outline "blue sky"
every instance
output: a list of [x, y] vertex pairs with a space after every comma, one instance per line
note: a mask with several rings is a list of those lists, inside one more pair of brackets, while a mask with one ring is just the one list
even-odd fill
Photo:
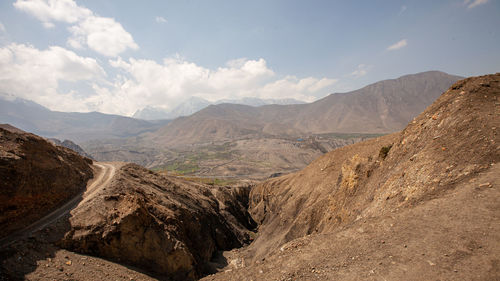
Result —
[[252, 96], [264, 98], [291, 98], [312, 101], [330, 93], [350, 91], [377, 81], [428, 70], [439, 70], [458, 75], [469, 76], [498, 72], [500, 67], [500, 0], [390, 1], [268, 1], [130, 1], [17, 0], [0, 2], [0, 93], [33, 100], [54, 110], [69, 111], [96, 111], [129, 115], [146, 106], [170, 108], [193, 95], [212, 100]]

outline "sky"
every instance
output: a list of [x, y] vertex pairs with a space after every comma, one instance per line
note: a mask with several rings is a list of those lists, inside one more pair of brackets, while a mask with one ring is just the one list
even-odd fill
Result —
[[149, 106], [170, 109], [193, 95], [212, 101], [248, 97], [281, 99], [290, 98], [310, 102], [332, 93], [350, 91], [378, 81], [430, 70], [438, 70], [461, 76], [472, 76], [500, 72], [500, 0], [393, 1], [389, 0], [342, 1], [324, 0], [264, 0], [246, 1], [224, 0], [161, 0], [156, 1], [114, 0], [17, 0], [13, 1], [1, 0], [0, 5], [0, 95], [9, 98], [17, 97], [32, 100], [53, 110], [85, 112], [94, 111], [131, 116], [136, 110]]

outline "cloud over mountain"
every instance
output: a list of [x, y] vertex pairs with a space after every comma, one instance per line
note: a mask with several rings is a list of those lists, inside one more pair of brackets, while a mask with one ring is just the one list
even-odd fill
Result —
[[[139, 109], [149, 106], [171, 109], [190, 97], [197, 96], [212, 101], [224, 99], [237, 99], [250, 96], [266, 99], [292, 98], [304, 101], [311, 101], [332, 92], [332, 86], [338, 80], [330, 78], [280, 76], [267, 66], [265, 59], [239, 59], [230, 61], [224, 66], [212, 70], [180, 58], [165, 58], [161, 64], [153, 60], [131, 58], [127, 60], [120, 58], [108, 61], [109, 65], [103, 64], [93, 58], [80, 56], [73, 51], [57, 46], [52, 46], [44, 50], [38, 49], [31, 45], [12, 43], [0, 49], [0, 76], [2, 80], [0, 92], [35, 101], [53, 110], [68, 111], [98, 111], [117, 114], [130, 115]], [[118, 72], [118, 75], [109, 75], [109, 68]]]
[[20, 97], [35, 100], [43, 104], [50, 104], [52, 108], [60, 109], [69, 108], [73, 110], [85, 110], [85, 105], [74, 104], [74, 97], [71, 92], [67, 93], [62, 92], [58, 89], [61, 83], [69, 83], [97, 81], [104, 79], [105, 73], [103, 69], [94, 58], [82, 57], [69, 50], [56, 46], [52, 46], [45, 50], [40, 50], [30, 45], [18, 44], [12, 44], [0, 48], [0, 77], [2, 77], [2, 83], [0, 83], [0, 92], [6, 93]]
[[212, 101], [223, 99], [236, 99], [250, 96], [262, 98], [292, 98], [305, 101], [311, 101], [318, 97], [323, 96], [331, 92], [331, 86], [337, 81], [336, 79], [307, 77], [302, 79], [292, 76], [279, 77], [273, 70], [268, 67], [266, 61], [262, 58], [257, 60], [241, 59], [229, 61], [225, 66], [214, 69], [209, 69], [179, 58], [165, 58], [162, 64], [149, 60], [131, 58], [127, 61], [120, 58], [109, 62], [112, 66], [122, 71], [123, 75], [120, 80], [115, 82], [115, 88], [125, 100], [129, 101], [126, 110], [127, 114], [133, 113], [136, 109], [151, 105], [160, 105], [164, 108], [172, 108], [180, 102], [194, 95]]

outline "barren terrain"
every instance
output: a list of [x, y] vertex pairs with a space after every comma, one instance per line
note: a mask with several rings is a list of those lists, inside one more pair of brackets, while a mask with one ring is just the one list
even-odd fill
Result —
[[499, 178], [500, 164], [496, 164], [486, 171], [458, 185], [438, 198], [427, 201], [410, 208], [392, 211], [378, 217], [362, 217], [331, 232], [309, 234], [272, 248], [265, 257], [254, 259], [251, 251], [244, 249], [227, 253], [230, 265], [223, 272], [207, 277], [201, 280], [485, 280], [500, 280], [500, 265], [499, 261], [500, 243], [500, 183]]
[[[75, 208], [64, 208], [51, 223], [42, 222], [28, 234], [3, 245], [0, 259], [1, 279], [55, 280], [149, 280], [153, 279], [174, 280], [354, 280], [500, 280], [500, 136], [500, 74], [465, 79], [457, 82], [402, 131], [335, 149], [316, 159], [304, 169], [294, 173], [272, 178], [256, 185], [221, 186], [192, 182], [148, 170], [134, 164], [118, 163], [96, 163], [94, 179]], [[261, 143], [249, 154], [259, 154], [259, 149]], [[253, 147], [246, 142], [243, 147]]]

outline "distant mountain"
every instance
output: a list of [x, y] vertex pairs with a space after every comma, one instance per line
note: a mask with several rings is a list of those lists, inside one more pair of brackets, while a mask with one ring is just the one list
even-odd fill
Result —
[[304, 104], [305, 102], [293, 99], [263, 99], [251, 97], [247, 97], [240, 99], [227, 99], [219, 100], [213, 103], [202, 98], [196, 97], [191, 97], [180, 104], [173, 109], [169, 110], [157, 107], [148, 106], [135, 112], [133, 118], [149, 120], [174, 119], [178, 117], [189, 116], [205, 108], [210, 105], [224, 104], [224, 103], [244, 105], [252, 106], [256, 107], [265, 105], [276, 104], [280, 105], [297, 104]]
[[60, 146], [68, 148], [72, 150], [82, 156], [92, 159], [92, 157], [87, 153], [78, 145], [75, 143], [69, 140], [60, 141], [59, 139], [53, 138], [49, 138], [48, 141], [56, 145], [56, 146]]
[[134, 118], [146, 120], [153, 120], [170, 119], [169, 115], [169, 111], [165, 109], [151, 106], [147, 106], [143, 108], [136, 111], [132, 116]]
[[188, 116], [206, 107], [212, 103], [202, 98], [196, 97], [191, 97], [171, 110], [168, 110], [161, 108], [149, 106], [135, 112], [133, 118], [148, 120], [173, 119], [182, 116]]
[[105, 114], [96, 112], [84, 113], [71, 113], [52, 111], [34, 102], [18, 98], [12, 99], [0, 96], [0, 123], [8, 123], [23, 130], [49, 138], [66, 139], [79, 143], [90, 140], [96, 139], [121, 138], [135, 136], [139, 134], [155, 130], [165, 125], [169, 121], [157, 122], [153, 122], [115, 115]]
[[212, 105], [188, 117], [179, 118], [168, 124], [150, 136], [150, 140], [160, 145], [171, 146], [229, 140], [248, 137], [277, 136], [277, 135], [300, 136], [306, 134], [347, 133], [388, 133], [400, 130], [413, 118], [440, 96], [448, 87], [461, 78], [438, 71], [431, 71], [404, 76], [396, 79], [386, 80], [369, 85], [361, 89], [347, 93], [332, 94], [311, 104], [277, 105], [266, 105], [258, 107], [253, 107], [244, 105], [226, 104]]

